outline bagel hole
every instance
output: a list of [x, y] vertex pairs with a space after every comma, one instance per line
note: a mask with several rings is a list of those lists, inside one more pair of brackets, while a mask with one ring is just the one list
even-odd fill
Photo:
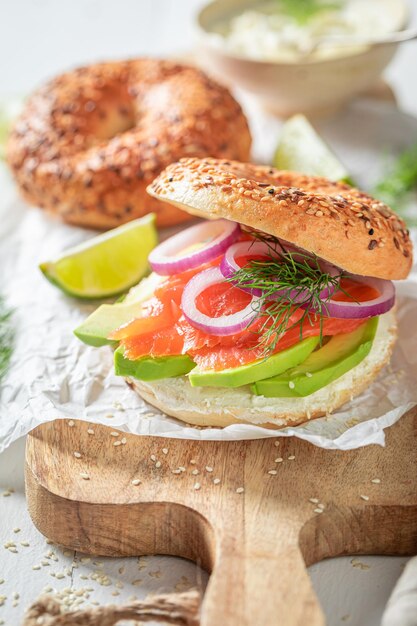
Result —
[[107, 103], [107, 106], [101, 108], [98, 113], [99, 121], [96, 126], [96, 137], [101, 140], [108, 140], [132, 129], [135, 125], [135, 112], [133, 104], [131, 101], [116, 101]]

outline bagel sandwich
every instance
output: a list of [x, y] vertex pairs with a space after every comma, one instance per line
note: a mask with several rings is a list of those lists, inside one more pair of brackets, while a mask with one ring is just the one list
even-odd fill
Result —
[[101, 306], [74, 332], [83, 341], [94, 346], [110, 343], [115, 349], [115, 370], [150, 404], [190, 425], [218, 427], [239, 423], [249, 423], [275, 428], [296, 425], [330, 413], [367, 388], [390, 358], [396, 337], [395, 287], [392, 281], [407, 277], [412, 264], [412, 246], [405, 223], [384, 203], [346, 184], [267, 167], [226, 160], [187, 158], [168, 166], [147, 189], [150, 196], [205, 219], [158, 245], [148, 257], [152, 273], [129, 292], [123, 303]]

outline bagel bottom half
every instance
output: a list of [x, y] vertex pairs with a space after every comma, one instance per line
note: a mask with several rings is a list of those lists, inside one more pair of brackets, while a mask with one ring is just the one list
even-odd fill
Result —
[[192, 425], [211, 427], [223, 427], [238, 423], [249, 423], [271, 428], [280, 428], [297, 425], [307, 421], [330, 413], [367, 388], [390, 358], [396, 337], [396, 320], [394, 310], [380, 317], [378, 328], [370, 353], [360, 364], [327, 386], [306, 397], [288, 398], [269, 398], [253, 395], [248, 386], [238, 388], [192, 387], [186, 376], [148, 382], [131, 379], [126, 380], [145, 401], [169, 415]]

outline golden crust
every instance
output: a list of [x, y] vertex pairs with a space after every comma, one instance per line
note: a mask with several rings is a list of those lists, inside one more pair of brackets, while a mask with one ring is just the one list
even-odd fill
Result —
[[24, 198], [29, 202], [61, 216], [67, 222], [97, 228], [109, 228], [141, 216], [150, 211], [156, 211], [159, 225], [167, 225], [190, 219], [188, 215], [170, 204], [150, 198], [146, 193], [146, 186], [167, 165], [183, 156], [213, 156], [245, 160], [249, 157], [251, 140], [246, 120], [239, 105], [227, 90], [210, 79], [197, 69], [161, 60], [139, 59], [127, 61], [96, 64], [60, 75], [43, 86], [31, 96], [12, 130], [7, 149], [7, 158]]
[[352, 273], [390, 279], [401, 279], [407, 276], [412, 265], [412, 246], [405, 223], [386, 205], [363, 192], [344, 183], [332, 182], [324, 178], [308, 176], [293, 172], [282, 171], [266, 166], [260, 166], [227, 160], [187, 158], [172, 164], [161, 173], [147, 189], [154, 198], [168, 202], [193, 214], [208, 218], [226, 218], [273, 235], [298, 246]]

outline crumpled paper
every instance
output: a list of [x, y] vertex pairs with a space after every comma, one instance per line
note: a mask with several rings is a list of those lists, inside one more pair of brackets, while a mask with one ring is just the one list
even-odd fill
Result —
[[320, 418], [300, 426], [274, 431], [251, 425], [233, 425], [223, 429], [188, 427], [179, 421], [168, 417], [144, 402], [121, 378], [114, 375], [112, 351], [108, 347], [94, 348], [83, 345], [71, 332], [98, 304], [84, 304], [66, 296], [47, 282], [38, 268], [39, 263], [60, 254], [64, 249], [92, 236], [92, 232], [65, 225], [45, 215], [37, 209], [28, 209], [18, 198], [6, 167], [0, 166], [0, 187], [2, 191], [0, 202], [0, 288], [14, 312], [16, 335], [15, 347], [9, 370], [1, 385], [0, 412], [0, 451], [41, 423], [62, 418], [80, 419], [105, 424], [135, 434], [206, 440], [232, 440], [284, 436], [295, 436], [327, 449], [347, 450], [370, 444], [384, 444], [384, 429], [392, 425], [417, 403], [417, 269], [416, 265], [409, 279], [397, 284], [399, 337], [391, 362], [367, 391], [328, 417]]

